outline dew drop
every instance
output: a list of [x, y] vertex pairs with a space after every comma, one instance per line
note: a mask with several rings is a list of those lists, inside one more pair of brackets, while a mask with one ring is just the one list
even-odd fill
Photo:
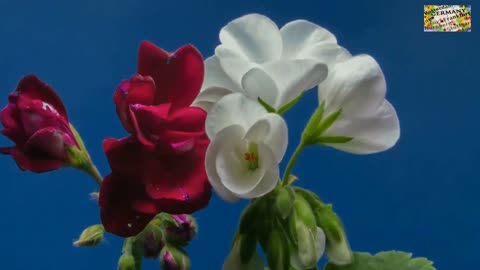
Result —
[[130, 228], [132, 228], [132, 224], [130, 223], [129, 223], [126, 225]]

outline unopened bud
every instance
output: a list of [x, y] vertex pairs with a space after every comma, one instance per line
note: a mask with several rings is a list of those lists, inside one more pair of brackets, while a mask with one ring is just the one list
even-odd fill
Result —
[[175, 224], [171, 224], [174, 226], [166, 226], [165, 233], [166, 239], [169, 243], [185, 246], [194, 238], [197, 233], [198, 228], [197, 224], [195, 220], [192, 216], [184, 214], [178, 215], [172, 215], [172, 218], [175, 220]]
[[118, 264], [118, 270], [136, 270], [136, 264], [134, 256], [133, 256], [129, 253], [124, 253], [120, 258]]
[[97, 224], [89, 227], [84, 230], [81, 234], [78, 240], [73, 243], [76, 247], [83, 246], [95, 246], [100, 243], [103, 238], [104, 232], [104, 228], [101, 224]]
[[178, 247], [171, 245], [165, 245], [161, 252], [160, 256], [160, 260], [161, 264], [163, 270], [190, 270], [190, 260], [188, 256], [184, 250]]
[[293, 206], [294, 195], [289, 186], [284, 188], [279, 189], [277, 195], [276, 193], [275, 203], [276, 209], [282, 218], [283, 219], [285, 219], [290, 216]]
[[152, 225], [151, 225], [146, 228], [149, 230], [146, 234], [145, 238], [143, 240], [143, 256], [147, 258], [151, 258], [153, 259], [158, 257], [162, 248], [164, 247], [164, 243], [162, 237], [162, 232], [160, 228], [156, 226]]

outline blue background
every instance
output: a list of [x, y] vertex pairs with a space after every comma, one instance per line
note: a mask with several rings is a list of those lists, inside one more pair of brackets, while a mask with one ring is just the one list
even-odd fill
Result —
[[[126, 135], [117, 118], [112, 99], [113, 92], [121, 80], [130, 77], [136, 70], [137, 48], [141, 40], [149, 40], [171, 52], [185, 43], [193, 43], [207, 58], [219, 43], [218, 34], [221, 27], [231, 20], [245, 14], [255, 12], [267, 15], [280, 26], [294, 19], [307, 19], [325, 27], [335, 34], [340, 44], [354, 54], [369, 53], [380, 63], [388, 82], [388, 98], [397, 110], [401, 124], [401, 139], [392, 150], [377, 155], [357, 156], [325, 148], [306, 149], [293, 171], [301, 180], [299, 184], [313, 190], [333, 205], [345, 223], [352, 246], [355, 250], [374, 252], [395, 249], [413, 252], [415, 256], [425, 256], [434, 260], [438, 269], [473, 269], [477, 264], [480, 221], [479, 200], [480, 180], [478, 170], [480, 155], [478, 108], [480, 77], [476, 63], [480, 62], [478, 47], [480, 39], [476, 6], [472, 6], [473, 24], [472, 33], [423, 33], [423, 1], [304, 1], [184, 1], [136, 0], [14, 1], [0, 0], [0, 95], [3, 104], [22, 76], [33, 72], [56, 89], [66, 105], [71, 120], [82, 135], [95, 162], [104, 175], [110, 171], [101, 147], [102, 140], [107, 137], [119, 138]], [[97, 204], [89, 199], [89, 193], [98, 189], [96, 184], [86, 175], [71, 169], [64, 169], [44, 174], [21, 172], [9, 156], [0, 156], [1, 181], [0, 216], [1, 243], [0, 248], [1, 270], [115, 269], [121, 250], [121, 239], [111, 235], [97, 248], [74, 248], [71, 243], [85, 227], [99, 222]], [[196, 214], [200, 225], [199, 235], [188, 248], [195, 269], [220, 269], [230, 246], [240, 212], [246, 203], [227, 204], [214, 195], [208, 208]], [[315, 91], [311, 91], [287, 116], [291, 138], [288, 155], [292, 152], [305, 122], [317, 104]], [[146, 261], [143, 269], [159, 269], [157, 261]], [[1, 137], [0, 146], [10, 145], [8, 139]]]

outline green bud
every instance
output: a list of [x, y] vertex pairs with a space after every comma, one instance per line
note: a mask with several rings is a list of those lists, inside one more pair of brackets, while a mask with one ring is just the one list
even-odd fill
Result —
[[240, 255], [240, 259], [242, 263], [243, 264], [247, 264], [255, 253], [256, 249], [257, 240], [254, 234], [243, 234], [239, 235], [236, 241], [238, 241], [238, 246]]
[[312, 230], [317, 226], [316, 221], [315, 215], [310, 205], [306, 199], [298, 193], [295, 195], [294, 208], [296, 218], [306, 225], [308, 228]]
[[279, 221], [275, 219], [272, 225], [271, 230], [267, 237], [260, 238], [260, 243], [262, 247], [265, 252], [267, 259], [269, 268], [277, 270], [288, 270], [290, 266], [290, 256], [288, 244], [288, 239]]
[[256, 225], [258, 218], [258, 216], [262, 214], [263, 207], [262, 203], [262, 199], [257, 199], [256, 201], [252, 202], [246, 207], [242, 213], [240, 218], [239, 231], [240, 234], [245, 234], [254, 233], [256, 229]]
[[97, 224], [89, 227], [84, 230], [83, 231], [80, 236], [78, 240], [73, 243], [73, 245], [77, 247], [84, 246], [95, 246], [99, 244], [103, 238], [104, 232], [104, 228], [101, 224]]
[[346, 236], [343, 225], [340, 219], [333, 210], [331, 205], [325, 205], [316, 194], [310, 191], [299, 188], [295, 188], [296, 194], [302, 194], [305, 199], [310, 203], [315, 210], [314, 212], [317, 224], [325, 233], [327, 241], [326, 250], [331, 262], [338, 265], [350, 264], [354, 258]]
[[160, 254], [160, 261], [162, 268], [167, 270], [186, 270], [190, 269], [190, 260], [187, 254], [182, 248], [171, 245], [165, 245]]
[[285, 219], [290, 216], [293, 206], [294, 196], [293, 192], [289, 186], [282, 188], [281, 186], [278, 191], [276, 195], [275, 202], [276, 209], [282, 218], [283, 219]]
[[118, 262], [118, 270], [136, 270], [136, 264], [134, 256], [129, 253], [123, 253]]

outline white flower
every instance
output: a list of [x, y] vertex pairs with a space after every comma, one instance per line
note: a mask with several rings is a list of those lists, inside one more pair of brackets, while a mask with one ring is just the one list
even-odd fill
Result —
[[[323, 255], [325, 251], [326, 241], [326, 236], [323, 230], [319, 227], [317, 227], [316, 230], [314, 238], [315, 253], [316, 257], [316, 262], [318, 262]], [[302, 260], [301, 256], [305, 254], [309, 254], [309, 251], [301, 250], [299, 248], [298, 252], [291, 252], [290, 255], [290, 262], [293, 267], [298, 270], [307, 269], [312, 268], [312, 266], [305, 266], [302, 262]]]
[[342, 62], [336, 63], [330, 68], [328, 78], [318, 86], [318, 92], [319, 102], [325, 102], [325, 115], [341, 110], [339, 117], [330, 128], [325, 131], [321, 136], [346, 136], [354, 139], [345, 143], [326, 143], [326, 145], [345, 151], [357, 154], [366, 154], [380, 152], [392, 147], [397, 141], [400, 135], [399, 121], [395, 109], [385, 98], [386, 92], [386, 82], [382, 71], [379, 65], [370, 55], [358, 55]]
[[259, 103], [236, 92], [226, 96], [219, 100], [208, 115], [206, 121], [206, 132], [211, 142], [206, 153], [206, 170], [210, 183], [220, 197], [227, 201], [233, 202], [241, 198], [252, 198], [261, 197], [275, 188], [279, 180], [279, 164], [285, 153], [288, 141], [287, 127], [283, 118], [276, 114], [267, 112]]
[[206, 74], [202, 89], [194, 105], [199, 106], [208, 111], [217, 100], [224, 95], [231, 92], [240, 92], [255, 99], [259, 96], [268, 104], [277, 109], [299, 96], [303, 92], [317, 85], [324, 80], [327, 75], [327, 65], [350, 57], [349, 53], [337, 44], [335, 36], [325, 29], [308, 21], [302, 20], [292, 21], [279, 29], [277, 25], [267, 17], [257, 14], [250, 14], [234, 20], [223, 27], [220, 33], [221, 44], [215, 49], [215, 55], [207, 59], [205, 63]]
[[262, 259], [259, 254], [255, 251], [254, 252], [252, 256], [248, 262], [244, 264], [242, 264], [240, 256], [240, 250], [239, 243], [236, 242], [232, 248], [231, 252], [230, 253], [226, 259], [222, 268], [222, 270], [264, 270], [264, 264]]

